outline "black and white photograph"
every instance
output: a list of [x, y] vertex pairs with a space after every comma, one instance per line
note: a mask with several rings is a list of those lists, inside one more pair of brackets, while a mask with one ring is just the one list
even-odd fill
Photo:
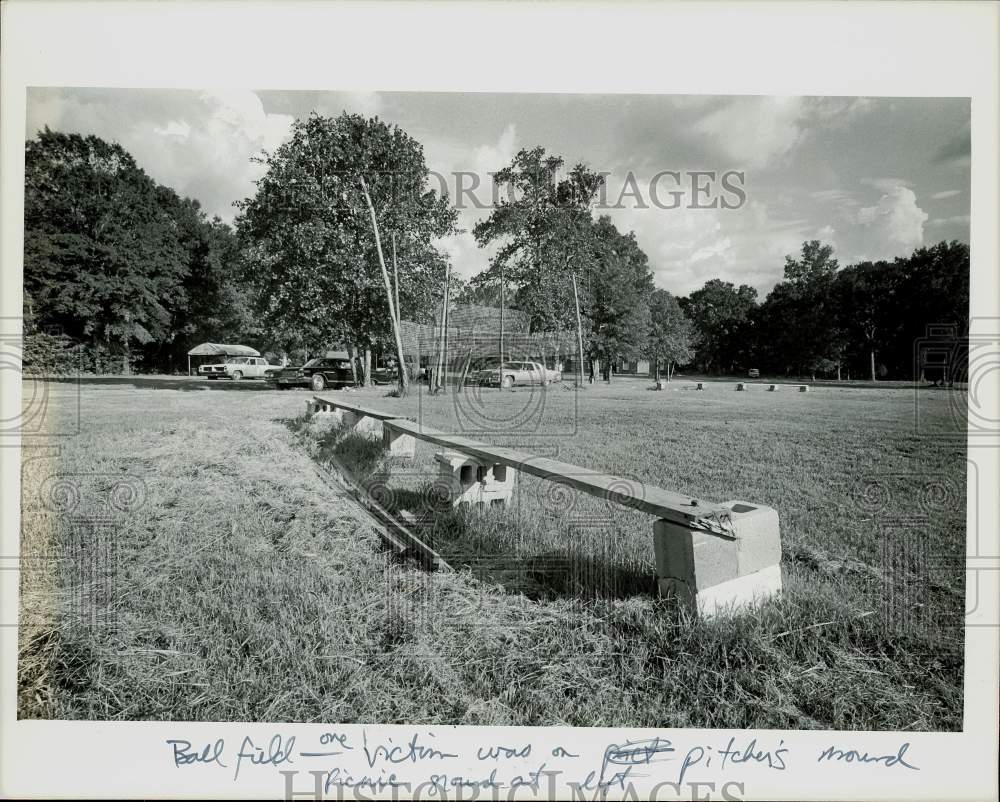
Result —
[[[856, 793], [887, 799], [929, 767], [928, 733], [960, 737], [969, 724], [969, 632], [995, 631], [995, 531], [979, 524], [979, 500], [996, 495], [975, 454], [996, 452], [997, 416], [983, 401], [997, 375], [997, 342], [974, 322], [973, 177], [997, 162], [974, 160], [972, 94], [460, 90], [328, 87], [137, 83], [31, 84], [23, 92], [23, 215], [16, 281], [21, 308], [4, 301], [3, 381], [20, 385], [17, 418], [4, 417], [4, 446], [16, 447], [16, 541], [4, 540], [5, 582], [15, 582], [16, 615], [4, 613], [5, 660], [16, 647], [16, 683], [4, 703], [19, 725], [175, 722], [143, 761], [192, 787], [214, 772], [236, 784], [270, 771], [267, 795], [327, 798], [644, 798], [658, 781], [672, 787], [658, 798], [760, 798], [739, 764], [775, 778], [797, 759], [804, 771], [855, 772]], [[613, 733], [584, 772], [584, 742], [561, 736], [542, 751], [533, 731]], [[795, 750], [781, 732], [840, 732]], [[459, 749], [463, 731], [497, 734]], [[232, 736], [201, 735], [212, 722], [228, 723]], [[697, 777], [714, 779], [708, 797], [698, 797]]]

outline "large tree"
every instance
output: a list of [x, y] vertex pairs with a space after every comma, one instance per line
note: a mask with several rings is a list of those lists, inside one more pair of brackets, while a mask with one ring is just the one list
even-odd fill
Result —
[[760, 310], [757, 338], [761, 354], [770, 366], [786, 373], [805, 373], [838, 370], [844, 357], [846, 342], [841, 327], [842, 318], [834, 289], [839, 265], [833, 254], [832, 246], [814, 240], [804, 242], [798, 257], [786, 256], [783, 281], [774, 286]]
[[701, 369], [713, 372], [734, 372], [746, 360], [748, 343], [752, 342], [753, 315], [757, 306], [757, 291], [748, 285], [735, 286], [720, 279], [710, 279], [702, 288], [679, 300], [680, 305], [692, 322], [695, 332], [696, 359]]
[[47, 128], [26, 144], [24, 290], [29, 317], [45, 327], [58, 329], [70, 337], [121, 357], [124, 372], [130, 369], [130, 355], [134, 346], [171, 340], [176, 312], [188, 302], [183, 283], [190, 268], [190, 255], [178, 233], [175, 209], [165, 204], [155, 182], [147, 176], [121, 146], [90, 136], [53, 132]]
[[266, 167], [254, 197], [239, 203], [238, 232], [252, 259], [249, 276], [254, 286], [257, 308], [267, 326], [278, 334], [294, 335], [318, 350], [336, 342], [365, 349], [395, 341], [400, 367], [400, 391], [405, 393], [406, 371], [394, 326], [395, 286], [386, 291], [392, 270], [388, 248], [396, 237], [401, 318], [427, 319], [440, 292], [442, 258], [431, 241], [452, 231], [456, 215], [446, 199], [428, 188], [429, 171], [420, 144], [399, 128], [377, 119], [345, 114], [333, 119], [315, 114], [294, 123], [290, 139], [261, 160]]
[[572, 274], [579, 271], [590, 237], [591, 205], [604, 179], [579, 163], [563, 179], [558, 176], [564, 162], [560, 156], [546, 155], [544, 147], [529, 150], [521, 150], [508, 165], [494, 174], [496, 204], [490, 215], [475, 226], [473, 232], [480, 247], [496, 243], [499, 247], [488, 268], [472, 280], [472, 292], [481, 287], [482, 295], [498, 299], [501, 282], [507, 299], [513, 298], [515, 305], [530, 316], [532, 331], [551, 331], [575, 327], [575, 310], [572, 291]]
[[581, 254], [583, 299], [582, 303], [588, 331], [587, 348], [590, 358], [601, 360], [604, 379], [609, 379], [611, 366], [618, 359], [630, 360], [640, 358], [647, 348], [650, 325], [649, 299], [653, 290], [653, 280], [647, 257], [638, 244], [633, 233], [622, 235], [607, 216], [602, 216], [590, 227], [587, 254]]
[[679, 364], [688, 364], [694, 355], [693, 344], [694, 334], [691, 322], [684, 313], [677, 299], [665, 289], [657, 288], [652, 292], [649, 303], [650, 311], [650, 331], [646, 354], [653, 363], [655, 374], [658, 379], [660, 364], [665, 363], [668, 381], [672, 376], [674, 367]]

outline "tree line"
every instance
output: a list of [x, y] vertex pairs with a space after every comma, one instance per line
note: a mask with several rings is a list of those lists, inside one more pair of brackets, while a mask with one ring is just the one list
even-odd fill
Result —
[[679, 365], [710, 373], [740, 373], [752, 367], [774, 374], [916, 378], [912, 347], [931, 323], [954, 323], [966, 334], [969, 285], [969, 246], [943, 242], [894, 260], [839, 266], [831, 247], [812, 240], [786, 259], [783, 278], [761, 302], [754, 288], [714, 279], [682, 298], [654, 286], [652, 266], [633, 234], [619, 231], [610, 217], [593, 212], [604, 176], [581, 163], [564, 172], [564, 160], [540, 147], [523, 150], [494, 174], [498, 203], [471, 231], [478, 245], [496, 249], [486, 270], [464, 283], [449, 275], [447, 260], [433, 241], [456, 231], [457, 214], [446, 196], [428, 189], [429, 170], [419, 143], [395, 125], [347, 113], [335, 118], [314, 115], [295, 122], [288, 141], [257, 158], [264, 169], [253, 196], [239, 201], [233, 226], [206, 215], [197, 202], [153, 181], [121, 146], [100, 139], [44, 130], [26, 144], [24, 285], [25, 366], [51, 369], [68, 354], [93, 371], [176, 371], [184, 366], [186, 350], [201, 342], [252, 342], [263, 350], [303, 358], [339, 343], [358, 355], [365, 376], [372, 352], [401, 355], [399, 319], [435, 323], [447, 287], [453, 301], [519, 308], [529, 316], [532, 333], [579, 329], [585, 361], [597, 361], [606, 375], [615, 362], [646, 359], [669, 376]]

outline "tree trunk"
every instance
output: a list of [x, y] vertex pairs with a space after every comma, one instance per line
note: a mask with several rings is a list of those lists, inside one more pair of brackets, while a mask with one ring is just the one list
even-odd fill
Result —
[[841, 380], [841, 366], [839, 362], [837, 364], [837, 381], [840, 382]]
[[352, 381], [354, 386], [358, 386], [358, 379], [356, 361], [356, 351], [355, 346], [348, 344], [347, 349], [352, 376]]
[[399, 301], [399, 282], [397, 262], [396, 243], [396, 236], [394, 231], [392, 234], [392, 257], [393, 271], [394, 295], [397, 325], [401, 325], [401, 313]]
[[449, 366], [449, 360], [448, 351], [449, 343], [448, 332], [450, 325], [450, 262], [447, 271], [448, 277], [448, 281], [445, 288], [444, 309], [443, 364], [441, 378], [442, 389], [445, 389], [447, 385], [447, 373]]
[[659, 359], [654, 359], [654, 381], [659, 381]]
[[371, 349], [367, 346], [363, 351], [363, 378], [362, 382], [363, 386], [368, 387], [371, 382], [370, 378], [371, 374], [371, 366], [372, 362], [371, 357]]
[[446, 271], [441, 304], [440, 323], [438, 345], [431, 391], [436, 393], [441, 387], [441, 375], [443, 366], [445, 329], [446, 321], [445, 317], [446, 313], [446, 300], [448, 293], [448, 286], [450, 278], [450, 262], [446, 266]]
[[670, 381], [675, 371], [676, 363], [671, 360], [668, 360], [667, 367], [667, 380]]
[[870, 359], [871, 381], [874, 382], [876, 381], [876, 373], [875, 354], [875, 350], [871, 348], [870, 353]]
[[[503, 265], [501, 261], [500, 268], [500, 320], [499, 343], [499, 361], [500, 359], [499, 369], [502, 374], [504, 362], [504, 348], [505, 326], [505, 303], [504, 284]], [[502, 385], [503, 376], [500, 380]]]
[[365, 182], [363, 177], [359, 177], [364, 196], [369, 209], [385, 291], [387, 299], [394, 336], [398, 365], [399, 393], [400, 397], [405, 396], [408, 390], [408, 379], [401, 338], [399, 319], [393, 299], [393, 295], [381, 245], [376, 213]]
[[472, 359], [473, 350], [470, 348], [465, 359], [461, 378], [457, 389], [465, 386]]

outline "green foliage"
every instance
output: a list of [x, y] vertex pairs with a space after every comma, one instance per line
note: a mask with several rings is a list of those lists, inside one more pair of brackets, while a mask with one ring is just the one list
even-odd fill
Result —
[[736, 288], [732, 283], [713, 278], [699, 290], [680, 300], [681, 307], [691, 320], [695, 329], [697, 362], [703, 370], [732, 372], [744, 361], [750, 332], [753, 326], [753, 314], [757, 305], [757, 291], [746, 284]]
[[633, 233], [622, 235], [607, 216], [602, 216], [592, 225], [589, 252], [583, 280], [584, 296], [581, 300], [589, 326], [586, 346], [590, 357], [598, 359], [607, 367], [616, 359], [633, 360], [641, 356], [645, 350], [650, 329], [649, 299], [654, 287], [646, 255], [640, 248]]
[[658, 368], [660, 362], [665, 362], [669, 369], [671, 364], [687, 364], [693, 357], [694, 330], [691, 322], [685, 314], [676, 298], [666, 290], [657, 288], [653, 291], [650, 298], [650, 331], [646, 354]]
[[559, 156], [546, 155], [543, 147], [530, 150], [521, 150], [510, 164], [493, 174], [499, 201], [489, 216], [474, 227], [473, 233], [480, 247], [499, 242], [499, 248], [488, 269], [473, 279], [472, 288], [481, 292], [483, 297], [497, 297], [502, 273], [504, 286], [517, 307], [530, 315], [532, 331], [550, 331], [575, 327], [575, 310], [572, 287], [572, 273], [581, 271], [586, 252], [593, 247], [590, 205], [603, 183], [603, 177], [578, 164], [560, 181], [557, 175], [564, 162]]
[[921, 365], [915, 361], [915, 347], [931, 325], [951, 325], [959, 338], [968, 332], [970, 262], [967, 244], [942, 242], [890, 261], [862, 262], [841, 269], [830, 246], [811, 241], [803, 243], [799, 258], [786, 257], [784, 280], [778, 283], [758, 307], [753, 289], [745, 286], [738, 289], [715, 278], [679, 303], [694, 323], [697, 337], [695, 361], [702, 369], [720, 372], [737, 372], [753, 366], [777, 374], [853, 375], [871, 377], [873, 354], [877, 377], [920, 379]]
[[444, 260], [431, 241], [452, 231], [456, 214], [445, 199], [427, 188], [429, 173], [420, 144], [396, 126], [346, 113], [334, 119], [312, 114], [308, 119], [295, 121], [290, 139], [260, 161], [268, 168], [253, 197], [240, 202], [237, 227], [244, 255], [244, 279], [254, 295], [254, 309], [273, 341], [284, 346], [321, 350], [338, 343], [367, 347], [388, 344], [392, 341], [391, 325], [372, 227], [360, 182], [363, 177], [371, 195], [390, 273], [392, 234], [396, 240], [401, 318], [427, 322], [432, 321], [445, 269]]
[[71, 340], [64, 335], [56, 335], [44, 332], [29, 332], [25, 331], [22, 355], [22, 370], [24, 374], [41, 375], [77, 375], [81, 369], [81, 357], [78, 346], [74, 346]]
[[121, 146], [94, 137], [54, 132], [47, 128], [26, 144], [25, 179], [25, 246], [24, 269], [25, 315], [47, 330], [54, 328], [81, 345], [99, 362], [101, 353], [118, 355], [118, 365], [127, 365], [138, 357], [132, 352], [139, 348], [160, 367], [176, 363], [191, 342], [233, 330], [230, 276], [227, 272], [231, 233], [219, 220], [208, 222], [196, 201], [179, 198], [171, 189], [155, 184]]
[[832, 256], [833, 248], [814, 240], [803, 243], [800, 258], [785, 257], [785, 280], [774, 287], [758, 313], [758, 341], [766, 343], [761, 354], [766, 361], [786, 372], [805, 374], [836, 369], [845, 348], [840, 326], [841, 322], [834, 288], [839, 264]]

